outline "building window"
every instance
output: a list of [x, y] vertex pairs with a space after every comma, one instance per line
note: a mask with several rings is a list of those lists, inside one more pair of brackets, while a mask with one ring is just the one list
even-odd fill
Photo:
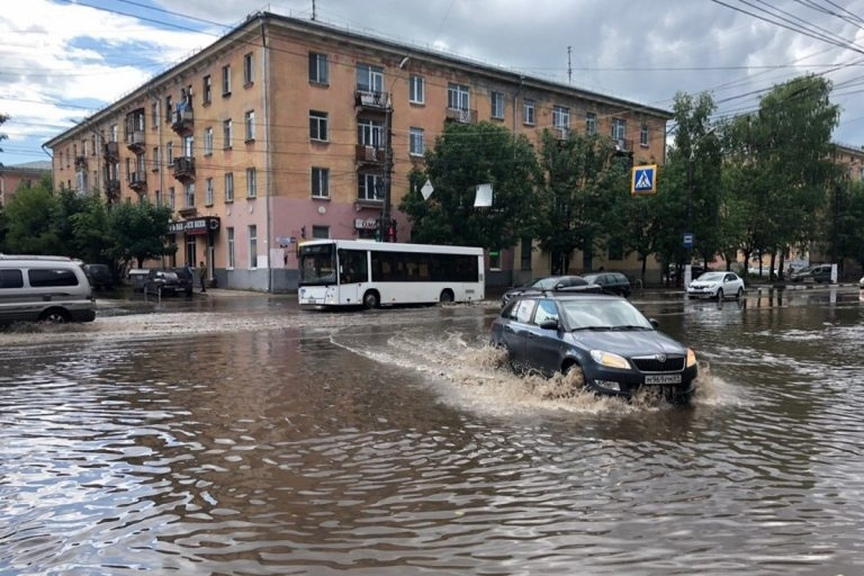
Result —
[[310, 139], [316, 141], [320, 141], [324, 142], [328, 141], [328, 115], [326, 112], [314, 111], [310, 111], [309, 121], [310, 129]]
[[383, 195], [383, 183], [381, 174], [364, 173], [358, 174], [358, 200], [363, 201], [380, 201]]
[[411, 76], [409, 82], [409, 102], [416, 104], [425, 104], [425, 82], [423, 76]]
[[157, 207], [161, 207], [163, 203], [163, 201], [162, 194], [160, 190], [156, 190], [154, 193], [154, 198], [155, 204]]
[[309, 52], [309, 82], [328, 85], [329, 79], [328, 58], [326, 54]]
[[557, 106], [553, 106], [553, 127], [563, 130], [569, 130], [570, 126], [570, 112], [569, 108], [555, 105]]
[[152, 171], [158, 172], [160, 168], [161, 155], [159, 146], [152, 147], [153, 164]]
[[189, 183], [184, 186], [185, 205], [184, 203], [184, 208], [191, 208], [195, 207], [195, 188], [194, 183]]
[[170, 124], [173, 121], [172, 114], [173, 109], [172, 104], [172, 98], [170, 95], [165, 97], [165, 103], [166, 110], [165, 117], [165, 121]]
[[448, 108], [452, 110], [470, 110], [470, 90], [468, 86], [450, 83], [448, 86]]
[[326, 239], [330, 238], [329, 230], [329, 226], [313, 225], [312, 228], [312, 239]]
[[490, 249], [489, 254], [489, 268], [493, 270], [501, 270], [501, 260], [500, 249]]
[[172, 211], [176, 209], [176, 196], [174, 187], [169, 187], [168, 198], [168, 204]]
[[254, 111], [247, 111], [244, 116], [245, 135], [245, 139], [246, 143], [255, 141], [255, 115]]
[[235, 266], [235, 231], [233, 227], [226, 227], [227, 245], [227, 267], [232, 270]]
[[205, 206], [212, 206], [214, 202], [214, 192], [213, 179], [209, 176], [205, 181], [205, 200], [204, 202]]
[[253, 55], [251, 52], [244, 55], [243, 64], [243, 70], [244, 86], [251, 86], [254, 82], [254, 75], [253, 66], [254, 64]]
[[212, 79], [210, 75], [203, 76], [202, 95], [203, 105], [209, 105], [212, 100]]
[[226, 203], [230, 203], [234, 201], [234, 182], [233, 173], [229, 172], [224, 174], [224, 198]]
[[329, 168], [312, 167], [311, 174], [311, 189], [312, 197], [323, 199], [329, 198]]
[[182, 142], [183, 148], [183, 156], [191, 159], [194, 155], [194, 136], [190, 136], [184, 137]]
[[159, 117], [158, 102], [151, 102], [151, 124], [154, 129], [158, 127]]
[[364, 64], [358, 64], [356, 68], [356, 90], [371, 93], [383, 93], [383, 67], [375, 66]]
[[536, 120], [536, 102], [532, 99], [523, 99], [523, 123], [527, 125], [534, 125]]
[[643, 147], [649, 147], [649, 131], [647, 123], [642, 123], [640, 129], [640, 145]]
[[228, 119], [223, 121], [223, 149], [227, 150], [231, 149], [232, 145], [232, 119]]
[[523, 237], [521, 241], [521, 248], [520, 252], [521, 256], [520, 261], [520, 267], [522, 271], [530, 271], [532, 266], [532, 252], [533, 246], [531, 237]]
[[248, 228], [249, 252], [249, 261], [248, 265], [249, 269], [257, 269], [257, 225], [249, 225]]
[[358, 120], [358, 144], [362, 146], [370, 146], [381, 149], [383, 140], [383, 126], [382, 122], [375, 120]]
[[586, 124], [585, 128], [588, 135], [595, 135], [597, 132], [597, 114], [589, 111], [586, 115]]
[[222, 96], [230, 96], [231, 92], [231, 65], [226, 65], [222, 67]]
[[611, 137], [616, 140], [622, 140], [626, 138], [626, 123], [623, 119], [617, 118], [613, 118], [611, 126]]
[[173, 142], [168, 142], [166, 146], [166, 166], [173, 166], [174, 158], [174, 149]]
[[494, 91], [490, 93], [491, 117], [495, 119], [504, 119], [504, 94], [501, 92]]
[[409, 137], [409, 154], [413, 156], [423, 156], [425, 152], [424, 133], [424, 129], [415, 127], [411, 127]]
[[256, 168], [252, 167], [246, 169], [246, 197], [251, 199], [257, 197], [257, 172]]
[[212, 155], [213, 151], [214, 141], [213, 127], [206, 127], [204, 133], [204, 148], [203, 152], [205, 156]]

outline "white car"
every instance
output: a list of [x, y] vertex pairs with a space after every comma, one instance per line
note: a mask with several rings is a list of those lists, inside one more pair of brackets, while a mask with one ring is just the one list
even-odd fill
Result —
[[704, 273], [690, 283], [687, 288], [687, 294], [689, 297], [722, 299], [727, 298], [740, 298], [744, 293], [745, 289], [743, 280], [734, 272], [722, 271], [710, 271]]
[[862, 277], [859, 281], [859, 287], [860, 289], [864, 289], [864, 276], [862, 276]]

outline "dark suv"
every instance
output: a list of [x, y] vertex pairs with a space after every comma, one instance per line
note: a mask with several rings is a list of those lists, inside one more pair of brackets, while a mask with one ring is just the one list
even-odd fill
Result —
[[615, 294], [625, 297], [629, 297], [631, 293], [631, 285], [629, 279], [623, 273], [615, 272], [598, 272], [596, 273], [586, 274], [582, 276], [584, 280], [591, 284], [596, 284], [602, 287], [604, 292]]
[[831, 281], [831, 275], [832, 265], [828, 264], [821, 264], [807, 267], [792, 273], [789, 278], [792, 282], [801, 282], [810, 279], [816, 283], [829, 282]]

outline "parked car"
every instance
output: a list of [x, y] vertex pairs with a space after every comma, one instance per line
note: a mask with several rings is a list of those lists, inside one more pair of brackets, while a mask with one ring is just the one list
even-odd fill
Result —
[[789, 277], [790, 281], [795, 282], [801, 282], [806, 281], [809, 279], [817, 283], [827, 282], [831, 282], [831, 275], [832, 265], [828, 264], [821, 264], [819, 265], [813, 265], [794, 272]]
[[186, 296], [191, 296], [194, 290], [195, 284], [195, 274], [190, 267], [179, 267], [170, 269], [177, 274], [182, 286], [182, 290]]
[[54, 256], [0, 255], [0, 324], [41, 321], [59, 323], [75, 321], [90, 322], [96, 318], [96, 304], [92, 294], [92, 287], [81, 266], [68, 257]]
[[129, 280], [132, 286], [133, 292], [144, 292], [144, 286], [149, 274], [149, 269], [143, 268], [136, 268], [134, 269], [130, 269], [127, 274]]
[[629, 297], [631, 293], [631, 285], [629, 279], [623, 273], [617, 272], [599, 272], [597, 273], [586, 274], [581, 277], [591, 284], [596, 284], [602, 287], [604, 292], [615, 294], [625, 297]]
[[145, 295], [150, 295], [175, 296], [181, 293], [191, 296], [192, 292], [192, 288], [190, 284], [183, 282], [177, 272], [171, 269], [151, 269], [145, 281], [143, 290]]
[[630, 397], [642, 388], [658, 388], [672, 401], [690, 401], [698, 371], [695, 351], [657, 330], [657, 323], [645, 317], [630, 301], [617, 296], [596, 293], [561, 291], [557, 292], [528, 293], [512, 298], [491, 325], [491, 344], [506, 350], [512, 366], [519, 371], [538, 372], [546, 376], [560, 373], [581, 375], [584, 388], [597, 394]]
[[102, 264], [97, 264], [85, 263], [82, 267], [93, 289], [98, 290], [113, 290], [114, 286], [114, 279], [109, 266]]
[[502, 307], [508, 303], [515, 296], [528, 292], [546, 291], [574, 287], [584, 287], [589, 290], [600, 291], [598, 286], [589, 287], [589, 283], [583, 277], [576, 275], [557, 275], [540, 278], [533, 280], [519, 287], [508, 289], [502, 296], [501, 303]]
[[712, 298], [721, 300], [725, 298], [741, 298], [745, 291], [744, 281], [736, 273], [727, 271], [712, 271], [704, 273], [690, 283], [687, 288], [687, 294], [689, 297], [702, 298]]

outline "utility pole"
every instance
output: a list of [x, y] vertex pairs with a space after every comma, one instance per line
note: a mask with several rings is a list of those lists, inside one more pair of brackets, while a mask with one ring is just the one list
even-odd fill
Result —
[[[393, 164], [392, 131], [392, 118], [393, 114], [392, 91], [398, 76], [391, 81], [386, 98], [386, 105], [384, 127], [384, 141], [385, 151], [383, 181], [383, 194], [381, 216], [379, 222], [379, 236], [381, 240], [395, 242], [395, 224], [392, 218], [391, 193]], [[405, 67], [411, 58], [406, 56], [401, 60], [397, 73]]]

